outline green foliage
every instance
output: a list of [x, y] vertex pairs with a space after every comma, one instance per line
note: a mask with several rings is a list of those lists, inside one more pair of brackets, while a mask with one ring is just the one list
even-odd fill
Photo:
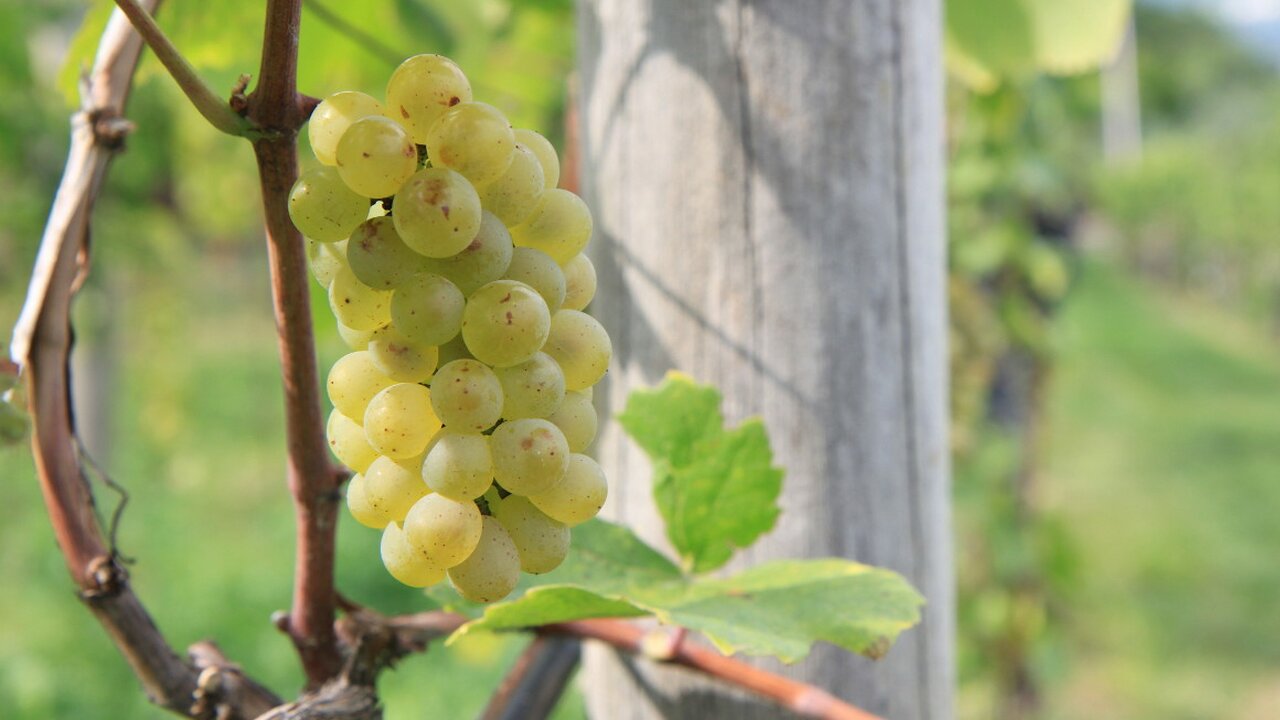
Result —
[[649, 456], [653, 466], [655, 498], [669, 538], [687, 568], [696, 573], [713, 570], [725, 564], [736, 549], [746, 547], [773, 527], [781, 510], [776, 505], [784, 473], [771, 465], [772, 456], [763, 424], [759, 419], [748, 420], [736, 428], [725, 432], [719, 408], [721, 396], [713, 387], [695, 385], [686, 378], [672, 373], [656, 390], [634, 392], [617, 420]]
[[946, 7], [946, 62], [952, 75], [973, 89], [984, 92], [992, 91], [1003, 81], [1025, 79], [1041, 72], [1064, 75], [1089, 72], [1110, 61], [1119, 45], [1131, 10], [1131, 0], [948, 0]]
[[771, 466], [768, 440], [761, 423], [752, 420], [726, 433], [719, 409], [720, 395], [714, 388], [696, 385], [689, 378], [672, 373], [657, 389], [634, 391], [619, 421], [650, 455], [655, 469], [655, 496], [669, 525], [667, 533], [683, 558], [686, 572], [625, 528], [596, 519], [576, 528], [570, 554], [559, 568], [543, 576], [525, 576], [515, 599], [483, 608], [463, 601], [450, 588], [431, 590], [430, 595], [443, 605], [477, 617], [454, 634], [457, 639], [478, 630], [506, 630], [585, 618], [653, 616], [664, 622], [703, 632], [721, 651], [771, 655], [791, 663], [804, 657], [813, 643], [822, 640], [875, 658], [886, 652], [898, 634], [917, 623], [922, 599], [898, 574], [841, 559], [773, 561], [722, 579], [702, 574], [721, 566], [737, 547], [745, 547], [774, 525], [782, 472]]

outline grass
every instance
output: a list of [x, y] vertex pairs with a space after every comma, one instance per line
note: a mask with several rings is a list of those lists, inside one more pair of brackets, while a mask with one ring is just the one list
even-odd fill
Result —
[[1087, 265], [1058, 325], [1058, 363], [1049, 405], [1050, 436], [1046, 471], [1051, 503], [1069, 522], [1081, 552], [1082, 582], [1071, 600], [1072, 676], [1052, 693], [1053, 716], [1068, 718], [1243, 718], [1280, 717], [1280, 611], [1280, 394], [1280, 349], [1272, 337], [1206, 304], [1148, 289], [1104, 266]]

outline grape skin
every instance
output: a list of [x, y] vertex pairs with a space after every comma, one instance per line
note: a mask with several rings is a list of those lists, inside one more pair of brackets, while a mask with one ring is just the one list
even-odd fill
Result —
[[428, 450], [421, 468], [421, 477], [432, 491], [450, 499], [460, 501], [472, 500], [482, 495], [492, 485], [493, 467], [488, 438], [478, 434], [465, 434], [447, 429], [435, 438]]
[[570, 531], [566, 525], [550, 518], [535, 507], [528, 499], [512, 494], [499, 502], [494, 512], [494, 516], [508, 532], [516, 548], [522, 571], [534, 574], [546, 573], [558, 567], [567, 555], [570, 545]]
[[547, 418], [564, 433], [569, 448], [572, 453], [584, 453], [596, 436], [598, 425], [598, 417], [590, 396], [584, 391], [565, 392], [564, 401], [557, 410]]
[[492, 426], [500, 419], [503, 405], [502, 385], [492, 369], [477, 360], [459, 359], [450, 362], [438, 370], [432, 382], [432, 401], [435, 412], [448, 427], [465, 432], [478, 433]]
[[368, 201], [348, 188], [333, 168], [322, 167], [302, 174], [292, 187], [288, 199], [288, 209], [291, 219], [300, 232], [312, 239], [323, 242], [344, 241], [365, 218], [368, 208]]
[[455, 255], [444, 258], [426, 260], [426, 269], [452, 281], [464, 295], [470, 295], [481, 286], [501, 278], [507, 272], [513, 257], [514, 245], [507, 227], [495, 216], [487, 211], [482, 211], [482, 218], [479, 230], [469, 245]]
[[525, 146], [535, 155], [543, 169], [545, 188], [549, 190], [557, 187], [560, 176], [560, 166], [558, 156], [554, 147], [544, 136], [531, 129], [515, 129], [512, 134], [516, 142]]
[[421, 54], [406, 59], [393, 73], [388, 83], [386, 91], [388, 115], [403, 122], [417, 144], [426, 144], [426, 134], [431, 125], [451, 106], [472, 100], [472, 90], [466, 76], [454, 62], [446, 57], [434, 54]]
[[352, 329], [371, 331], [386, 324], [391, 319], [390, 304], [392, 293], [371, 288], [359, 281], [349, 267], [344, 267], [336, 273], [328, 292], [330, 307], [338, 321]]
[[426, 269], [425, 259], [405, 244], [396, 230], [392, 218], [381, 216], [362, 221], [352, 232], [347, 247], [347, 261], [353, 275], [365, 285], [378, 290], [389, 291], [404, 283], [415, 274]]
[[483, 185], [499, 178], [507, 169], [514, 153], [515, 140], [510, 126], [504, 115], [491, 105], [478, 102], [462, 102], [446, 110], [429, 128], [425, 141], [432, 163], [456, 170], [476, 185]]
[[499, 426], [490, 437], [495, 479], [505, 490], [516, 495], [532, 495], [550, 491], [561, 482], [570, 463], [570, 455], [566, 441], [560, 430], [548, 420], [530, 418], [508, 421]]
[[336, 152], [338, 143], [341, 137], [352, 123], [367, 116], [383, 114], [383, 108], [380, 102], [367, 94], [355, 91], [340, 91], [325, 98], [313, 111], [308, 122], [308, 140], [315, 157], [324, 165], [333, 166], [337, 165]]
[[448, 569], [448, 575], [453, 585], [463, 597], [474, 602], [487, 603], [502, 599], [514, 590], [519, 581], [520, 561], [517, 549], [509, 534], [494, 517], [484, 516], [482, 522], [482, 532], [474, 552], [465, 561]]
[[330, 413], [326, 426], [326, 434], [331, 450], [337, 459], [349, 468], [358, 473], [363, 473], [379, 455], [368, 444], [362, 425], [343, 414], [336, 408]]
[[458, 288], [445, 278], [436, 274], [424, 272], [415, 275], [391, 293], [388, 317], [403, 336], [419, 343], [438, 346], [447, 342], [458, 334], [463, 321], [466, 299]]
[[544, 173], [540, 162], [530, 149], [516, 142], [508, 169], [495, 180], [479, 188], [479, 194], [483, 205], [509, 226], [517, 225], [526, 220], [538, 207], [546, 189]]
[[597, 287], [597, 276], [594, 266], [589, 257], [580, 253], [572, 258], [563, 268], [566, 281], [566, 292], [562, 308], [572, 310], [584, 311], [594, 297]]
[[475, 503], [470, 501], [458, 502], [436, 494], [429, 494], [415, 503], [406, 516], [403, 526], [409, 545], [426, 555], [432, 564], [447, 568], [459, 564], [472, 554], [480, 540], [482, 530], [481, 515]]
[[408, 541], [405, 533], [397, 522], [386, 525], [380, 544], [380, 553], [385, 567], [396, 580], [410, 587], [425, 587], [436, 584], [445, 578], [445, 570], [432, 562], [426, 554], [413, 547]]
[[566, 190], [557, 188], [547, 191], [540, 206], [523, 224], [510, 228], [516, 247], [532, 247], [547, 253], [560, 264], [566, 263], [585, 248], [589, 241], [593, 227], [590, 211], [578, 196]]
[[607, 498], [607, 482], [603, 471], [595, 461], [583, 454], [573, 454], [562, 481], [547, 491], [529, 496], [530, 502], [549, 517], [572, 527], [592, 518], [599, 512]]
[[543, 350], [560, 364], [565, 376], [566, 390], [581, 390], [596, 384], [606, 373], [612, 352], [611, 342], [604, 328], [593, 317], [579, 311], [561, 310], [552, 317], [550, 332]]
[[363, 425], [370, 446], [379, 453], [395, 459], [406, 459], [422, 454], [433, 437], [442, 425], [431, 408], [431, 393], [426, 387], [413, 383], [396, 383], [381, 391], [371, 399], [365, 412]]
[[354, 192], [367, 198], [382, 198], [392, 196], [417, 168], [417, 149], [407, 132], [393, 120], [382, 116], [369, 116], [352, 123], [343, 134], [337, 145], [336, 156], [338, 171], [344, 183]]
[[392, 521], [400, 522], [415, 503], [430, 491], [422, 479], [421, 472], [423, 458], [418, 456], [405, 460], [397, 460], [384, 456], [379, 456], [362, 475], [365, 495], [370, 505], [379, 509], [381, 513]]
[[349, 418], [363, 418], [370, 400], [385, 388], [391, 385], [395, 382], [379, 370], [367, 351], [357, 351], [348, 354], [336, 361], [330, 370], [327, 380], [328, 396], [335, 408]]
[[396, 228], [406, 245], [427, 258], [443, 258], [455, 255], [470, 245], [480, 228], [482, 219], [480, 198], [468, 178], [444, 166], [421, 169], [407, 180], [395, 195], [393, 217]]
[[554, 314], [561, 307], [566, 295], [566, 277], [564, 272], [552, 258], [542, 251], [526, 247], [521, 247], [514, 250], [505, 278], [525, 283], [539, 292], [547, 304], [550, 312]]
[[506, 367], [528, 360], [543, 346], [550, 331], [550, 314], [545, 301], [534, 289], [522, 283], [509, 280], [498, 280], [480, 288], [468, 298], [462, 320], [462, 334], [468, 350], [478, 359], [494, 367]]
[[540, 352], [526, 362], [506, 368], [499, 368], [494, 370], [502, 386], [504, 402], [501, 416], [508, 420], [524, 418], [546, 418], [558, 410], [565, 397], [564, 375], [558, 364], [547, 354]]
[[353, 517], [364, 526], [374, 529], [383, 529], [391, 520], [381, 509], [371, 503], [367, 495], [363, 475], [355, 474], [348, 482], [346, 497], [347, 506]]
[[436, 369], [438, 360], [438, 350], [436, 346], [416, 342], [404, 336], [393, 323], [372, 332], [367, 342], [367, 348], [372, 360], [379, 370], [392, 379], [401, 382], [424, 382], [429, 379]]

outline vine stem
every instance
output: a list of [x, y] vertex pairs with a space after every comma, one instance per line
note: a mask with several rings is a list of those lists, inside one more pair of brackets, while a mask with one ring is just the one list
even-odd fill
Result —
[[294, 500], [297, 526], [293, 596], [286, 628], [299, 654], [310, 688], [337, 677], [343, 666], [334, 627], [336, 596], [334, 584], [335, 545], [340, 475], [330, 462], [323, 429], [304, 243], [288, 214], [287, 197], [297, 177], [296, 134], [307, 116], [308, 100], [297, 94], [296, 81], [301, 0], [268, 0], [258, 86], [248, 98], [248, 119], [268, 132], [254, 142], [261, 188], [274, 309], [284, 385], [289, 487]]
[[[81, 461], [72, 414], [68, 366], [73, 337], [70, 318], [71, 301], [89, 269], [89, 218], [111, 162], [132, 127], [122, 116], [143, 42], [120, 11], [112, 14], [101, 39], [93, 68], [82, 84], [82, 109], [73, 116], [70, 151], [44, 232], [24, 307], [15, 330], [10, 354], [22, 369], [32, 421], [32, 449], [43, 497], [58, 544], [81, 597], [124, 656], [153, 702], [177, 713], [191, 716], [196, 701], [204, 699], [228, 718], [254, 717], [280, 700], [256, 683], [246, 682], [234, 667], [211, 667], [207, 655], [193, 655], [191, 661], [183, 660], [170, 646], [135, 593], [96, 519], [93, 497]], [[159, 0], [143, 0], [153, 10]]]
[[124, 13], [200, 114], [217, 129], [230, 135], [247, 136], [252, 134], [251, 124], [243, 117], [234, 112], [226, 101], [222, 100], [199, 76], [164, 33], [148, 11], [139, 5], [136, 0], [115, 0], [117, 7]]

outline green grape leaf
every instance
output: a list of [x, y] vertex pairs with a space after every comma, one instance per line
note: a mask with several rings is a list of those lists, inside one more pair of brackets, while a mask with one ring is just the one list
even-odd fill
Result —
[[79, 84], [81, 76], [91, 68], [102, 33], [105, 29], [109, 17], [115, 6], [110, 0], [93, 0], [72, 40], [57, 77], [57, 88], [69, 105], [76, 107], [79, 103]]
[[777, 503], [784, 472], [773, 465], [767, 434], [759, 419], [750, 419], [726, 432], [719, 408], [721, 397], [714, 387], [697, 385], [687, 377], [672, 372], [657, 389], [633, 392], [618, 419], [626, 431], [648, 454], [653, 466], [655, 500], [665, 521], [668, 536], [688, 570], [698, 573], [714, 570], [727, 562], [737, 548], [745, 548], [773, 527], [780, 512]]
[[475, 631], [500, 631], [589, 618], [654, 616], [660, 620], [704, 633], [721, 652], [772, 655], [791, 663], [803, 658], [815, 642], [823, 641], [876, 658], [882, 655], [901, 632], [918, 622], [922, 598], [898, 574], [839, 559], [774, 561], [725, 579], [683, 577], [675, 566], [622, 527], [597, 520], [582, 526], [568, 559], [556, 571], [531, 580], [515, 599], [484, 607], [448, 599], [449, 590], [431, 591], [440, 604], [475, 618], [456, 631], [449, 641]]

